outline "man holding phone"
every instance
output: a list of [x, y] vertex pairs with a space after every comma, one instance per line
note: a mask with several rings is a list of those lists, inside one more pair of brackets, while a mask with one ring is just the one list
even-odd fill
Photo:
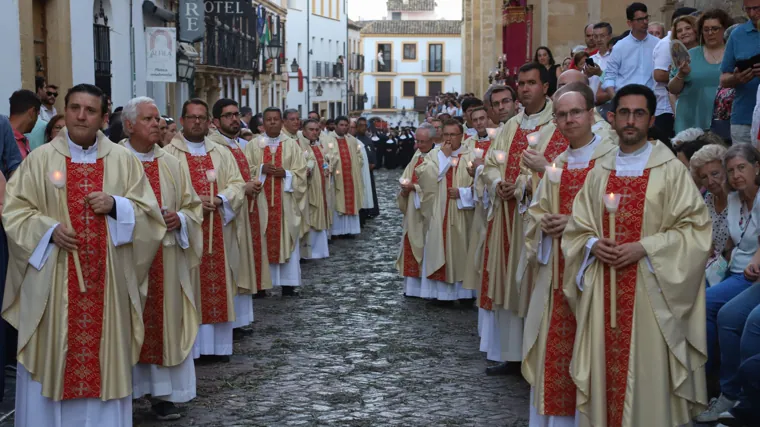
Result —
[[760, 53], [760, 33], [757, 29], [757, 24], [760, 19], [760, 0], [743, 0], [743, 9], [750, 20], [738, 27], [732, 34], [727, 43], [721, 67], [720, 83], [722, 87], [735, 88], [735, 99], [732, 107], [731, 120], [731, 136], [733, 143], [745, 143], [750, 144], [754, 139], [751, 133], [752, 116], [756, 101], [756, 96], [760, 80], [760, 63], [755, 63], [750, 66], [746, 61], [751, 59]]

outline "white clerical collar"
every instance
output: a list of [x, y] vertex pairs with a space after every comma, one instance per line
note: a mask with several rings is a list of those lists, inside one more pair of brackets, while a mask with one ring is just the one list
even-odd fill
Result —
[[452, 152], [452, 157], [458, 157], [464, 146], [465, 145], [460, 145], [460, 147]]
[[133, 146], [131, 145], [128, 139], [124, 145], [133, 152], [138, 159], [142, 162], [151, 162], [155, 160], [155, 156], [153, 148], [146, 153], [141, 153], [135, 150]]
[[72, 141], [67, 132], [67, 139], [72, 161], [74, 163], [96, 163], [97, 159], [98, 148], [98, 144], [97, 139], [93, 145], [86, 149], [78, 145]]
[[523, 111], [523, 115], [520, 127], [525, 130], [532, 130], [536, 128], [540, 124], [540, 120], [543, 112], [546, 108], [546, 104], [540, 111], [534, 114], [530, 115]]
[[616, 171], [618, 176], [638, 177], [642, 175], [648, 161], [652, 152], [652, 143], [647, 142], [645, 146], [633, 153], [623, 153], [619, 149], [616, 158]]
[[263, 138], [265, 138], [268, 145], [279, 145], [280, 141], [281, 143], [281, 139], [280, 135], [279, 135], [275, 137], [271, 137], [265, 134], [263, 134]]
[[191, 154], [195, 156], [204, 156], [207, 154], [205, 145], [205, 141], [199, 142], [193, 142], [188, 140], [182, 136]]
[[220, 132], [220, 133], [227, 143], [229, 147], [234, 148], [238, 148], [237, 141], [238, 143], [237, 139], [233, 140], [234, 139], [229, 138], [225, 135]]
[[579, 149], [568, 148], [567, 152], [568, 154], [568, 170], [578, 169], [585, 168], [587, 167], [596, 148], [601, 141], [601, 137], [594, 135], [591, 141], [582, 147], [578, 148]]

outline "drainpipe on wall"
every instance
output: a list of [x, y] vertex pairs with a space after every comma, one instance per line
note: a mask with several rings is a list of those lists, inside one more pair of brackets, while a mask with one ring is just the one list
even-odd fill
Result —
[[129, 0], [130, 17], [130, 21], [129, 25], [130, 29], [130, 70], [131, 92], [131, 98], [136, 98], [136, 61], [135, 38], [134, 19], [133, 0]]
[[307, 1], [307, 44], [306, 49], [307, 67], [306, 88], [306, 106], [307, 118], [308, 116], [308, 112], [311, 111], [310, 92], [310, 38], [310, 3], [311, 2]]

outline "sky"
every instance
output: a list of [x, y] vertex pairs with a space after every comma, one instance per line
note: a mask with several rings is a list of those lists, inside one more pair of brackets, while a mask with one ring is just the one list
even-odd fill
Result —
[[[360, 20], [378, 20], [387, 15], [387, 6], [385, 0], [348, 0], [348, 12], [349, 18], [356, 21]], [[461, 9], [462, 5], [461, 0], [436, 0], [437, 5], [436, 10], [437, 18], [442, 19], [447, 19], [460, 20], [462, 17]]]

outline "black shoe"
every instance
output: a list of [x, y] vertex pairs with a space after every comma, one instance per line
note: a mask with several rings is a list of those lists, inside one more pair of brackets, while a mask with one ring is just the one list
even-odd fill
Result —
[[440, 300], [431, 300], [431, 305], [442, 308], [449, 308], [454, 307], [456, 301], [450, 300], [452, 301]]
[[181, 418], [181, 414], [174, 404], [170, 402], [160, 402], [152, 405], [152, 410], [156, 416], [157, 420], [166, 421], [177, 420]]
[[471, 306], [476, 304], [477, 298], [472, 298], [468, 299], [460, 299], [459, 302], [462, 305], [467, 306]]
[[233, 341], [239, 341], [243, 339], [244, 337], [248, 336], [253, 335], [253, 330], [252, 330], [248, 328], [236, 328], [234, 329], [233, 330]]
[[282, 296], [285, 297], [298, 297], [299, 293], [296, 291], [296, 287], [292, 286], [282, 286]]
[[223, 355], [221, 356], [216, 356], [218, 363], [229, 363], [230, 361], [230, 356], [228, 355]]
[[265, 290], [261, 290], [254, 294], [253, 295], [252, 299], [263, 299], [267, 297], [267, 291]]
[[504, 362], [498, 364], [487, 367], [485, 372], [487, 376], [495, 376], [518, 375], [521, 373], [521, 362]]

